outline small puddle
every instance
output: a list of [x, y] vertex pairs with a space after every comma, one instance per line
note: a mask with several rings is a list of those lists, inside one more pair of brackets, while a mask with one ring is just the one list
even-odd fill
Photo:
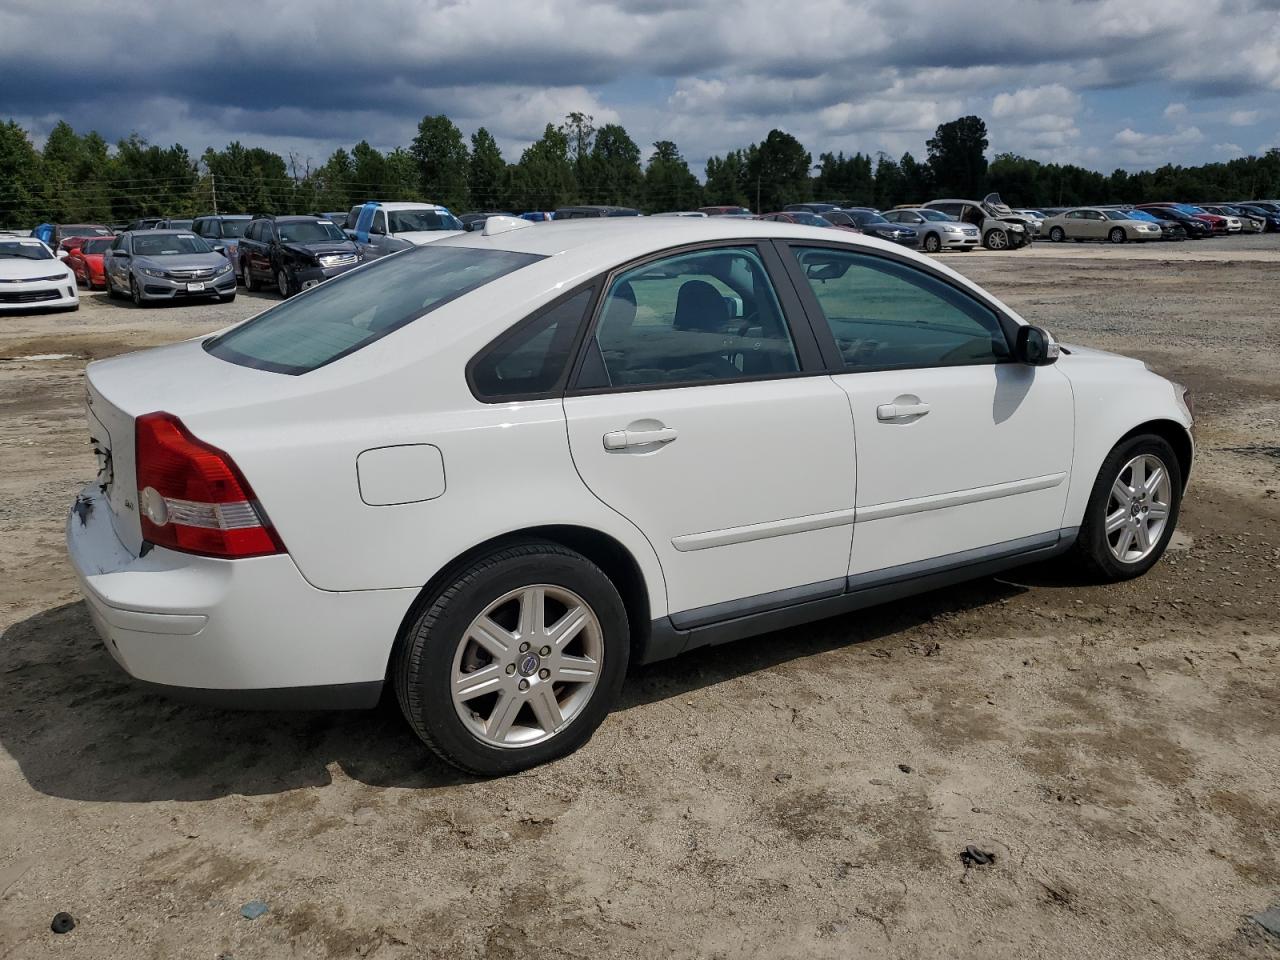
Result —
[[74, 354], [37, 354], [35, 355], [29, 355], [10, 357], [0, 357], [0, 362], [43, 362], [64, 360], [71, 359], [84, 359], [82, 356]]

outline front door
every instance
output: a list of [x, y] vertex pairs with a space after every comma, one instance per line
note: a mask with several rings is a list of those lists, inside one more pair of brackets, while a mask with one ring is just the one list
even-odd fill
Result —
[[677, 627], [691, 627], [843, 591], [851, 539], [855, 475], [852, 425], [846, 396], [823, 371], [810, 330], [789, 325], [760, 250], [749, 244], [676, 253], [618, 273], [609, 284], [580, 370], [565, 402], [571, 451], [580, 476], [595, 495], [634, 524], [653, 545], [663, 568], [672, 620]]
[[1056, 543], [1062, 523], [1073, 451], [1073, 404], [1069, 381], [1056, 367], [1029, 367], [1012, 361], [1008, 334], [1014, 323], [966, 288], [916, 265], [871, 253], [794, 245], [798, 282], [803, 283], [811, 313], [826, 321], [842, 371], [833, 379], [849, 395], [858, 447], [856, 519], [850, 568], [851, 586], [890, 568], [949, 558], [952, 563]]

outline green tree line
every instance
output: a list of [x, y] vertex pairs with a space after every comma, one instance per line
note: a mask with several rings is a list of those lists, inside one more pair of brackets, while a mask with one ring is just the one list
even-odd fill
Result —
[[370, 199], [419, 199], [443, 204], [454, 210], [551, 210], [574, 203], [630, 205], [648, 213], [734, 203], [765, 213], [789, 203], [817, 200], [882, 207], [940, 197], [979, 198], [994, 189], [1014, 206], [1067, 206], [1079, 204], [1255, 198], [1280, 196], [1280, 151], [1191, 167], [1167, 165], [1151, 171], [1102, 173], [1071, 164], [1045, 163], [1007, 152], [986, 160], [989, 143], [983, 119], [972, 115], [939, 125], [923, 156], [824, 152], [814, 157], [794, 136], [775, 128], [760, 142], [709, 158], [700, 181], [673, 141], [659, 140], [643, 151], [620, 124], [596, 125], [592, 116], [576, 112], [551, 125], [512, 162], [503, 155], [491, 133], [482, 126], [468, 138], [446, 115], [425, 116], [411, 144], [383, 153], [365, 141], [337, 150], [319, 167], [236, 141], [195, 158], [182, 145], [158, 146], [135, 134], [110, 146], [96, 131], [80, 134], [64, 121], [54, 127], [39, 150], [26, 131], [12, 119], [0, 125], [0, 226], [29, 227], [41, 221], [121, 223], [141, 216], [189, 216], [213, 211], [264, 213], [339, 211]]

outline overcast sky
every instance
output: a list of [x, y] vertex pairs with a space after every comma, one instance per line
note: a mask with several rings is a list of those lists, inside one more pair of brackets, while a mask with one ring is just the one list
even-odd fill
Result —
[[774, 126], [793, 133], [812, 151], [923, 153], [937, 123], [975, 112], [989, 124], [992, 149], [1108, 170], [1221, 160], [1280, 144], [1280, 0], [736, 0], [378, 0], [167, 3], [156, 0], [0, 0], [0, 117], [14, 117], [39, 140], [59, 118], [114, 140], [135, 131], [157, 144], [183, 143], [194, 155], [236, 139], [321, 163], [335, 147], [366, 139], [382, 150], [409, 143], [423, 113], [448, 113], [467, 135], [484, 124], [513, 161], [548, 121], [578, 109], [603, 122], [621, 122], [648, 155], [652, 140], [674, 139], [700, 176], [707, 156], [759, 140]]

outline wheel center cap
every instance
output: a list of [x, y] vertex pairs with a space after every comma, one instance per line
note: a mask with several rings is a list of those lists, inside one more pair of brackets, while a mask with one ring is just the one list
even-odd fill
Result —
[[537, 654], [529, 652], [520, 660], [517, 666], [517, 670], [521, 676], [527, 678], [532, 676], [538, 672], [541, 664], [541, 660]]

